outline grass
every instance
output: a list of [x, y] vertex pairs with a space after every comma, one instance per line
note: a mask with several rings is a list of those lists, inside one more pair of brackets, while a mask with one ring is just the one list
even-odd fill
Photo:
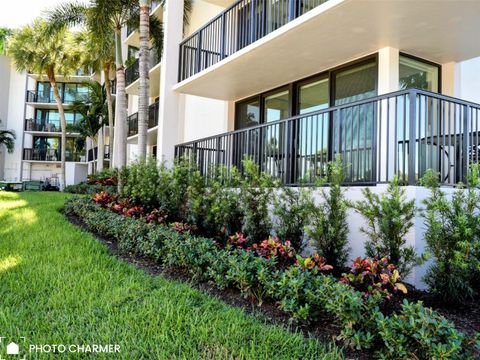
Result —
[[[0, 345], [0, 357], [5, 355], [5, 343], [12, 341], [20, 342], [21, 350], [30, 344], [119, 344], [122, 351], [118, 354], [29, 354], [29, 358], [162, 359], [334, 359], [342, 357], [339, 350], [281, 327], [267, 324], [261, 316], [251, 316], [185, 284], [149, 276], [132, 266], [109, 255], [106, 247], [89, 234], [68, 223], [59, 212], [67, 195], [56, 193], [12, 193], [0, 192], [0, 337], [6, 337]], [[27, 337], [24, 343], [20, 337]]]

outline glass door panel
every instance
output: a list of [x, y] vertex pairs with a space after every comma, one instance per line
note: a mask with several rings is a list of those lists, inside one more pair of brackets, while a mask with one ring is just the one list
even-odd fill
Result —
[[[294, 130], [298, 132], [297, 143], [297, 158], [294, 165], [294, 178], [298, 181], [304, 181], [313, 182], [316, 178], [325, 175], [325, 167], [328, 160], [329, 113], [322, 113], [300, 118], [297, 122], [297, 128]], [[329, 97], [330, 91], [328, 78], [314, 80], [298, 87], [298, 111], [300, 115], [316, 112], [325, 109], [329, 107]]]
[[[350, 107], [344, 108], [335, 114], [333, 121], [334, 125], [334, 132], [333, 136], [334, 146], [334, 153], [341, 154], [346, 168], [346, 173], [347, 181], [369, 181], [372, 177], [373, 162], [374, 156], [372, 150], [373, 136], [373, 123], [375, 115], [375, 109], [373, 103], [367, 103]], [[341, 105], [361, 100], [372, 97], [376, 95], [377, 69], [375, 60], [370, 62], [357, 65], [344, 70], [339, 70], [333, 74], [334, 88], [334, 105]]]

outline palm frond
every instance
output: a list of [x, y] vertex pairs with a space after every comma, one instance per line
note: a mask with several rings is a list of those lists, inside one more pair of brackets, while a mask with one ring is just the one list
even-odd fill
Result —
[[46, 33], [50, 35], [66, 27], [72, 27], [76, 26], [85, 25], [87, 19], [88, 7], [85, 5], [77, 1], [72, 2], [64, 3], [50, 10], [45, 11], [44, 15], [49, 24]]

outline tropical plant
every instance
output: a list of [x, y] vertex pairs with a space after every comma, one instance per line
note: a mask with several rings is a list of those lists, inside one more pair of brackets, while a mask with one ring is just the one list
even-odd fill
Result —
[[405, 188], [400, 186], [399, 180], [396, 176], [388, 186], [386, 193], [379, 195], [372, 192], [370, 188], [363, 189], [362, 193], [365, 199], [352, 204], [353, 208], [364, 217], [368, 225], [359, 229], [370, 238], [365, 244], [366, 256], [379, 258], [388, 257], [389, 261], [397, 267], [401, 275], [405, 277], [409, 274], [416, 263], [416, 254], [413, 246], [406, 246], [406, 241], [405, 237], [413, 226], [413, 220], [415, 216], [415, 200], [406, 201], [406, 197]]
[[61, 127], [61, 172], [62, 176], [61, 183], [61, 189], [65, 189], [65, 173], [66, 123], [64, 109], [61, 97], [59, 91], [56, 77], [59, 73], [67, 77], [77, 69], [80, 61], [80, 55], [82, 51], [79, 45], [74, 43], [72, 34], [65, 29], [61, 29], [54, 32], [48, 32], [49, 25], [45, 20], [36, 19], [32, 25], [27, 25], [13, 32], [8, 44], [8, 53], [12, 58], [17, 70], [20, 71], [29, 71], [41, 75], [46, 75], [50, 83], [57, 106], [60, 117]]
[[[69, 125], [72, 131], [80, 133], [82, 136], [90, 138], [93, 142], [98, 144], [98, 133], [106, 123], [108, 115], [108, 109], [106, 91], [106, 87], [95, 81], [88, 81], [81, 84], [88, 89], [88, 96], [84, 99], [82, 101], [78, 100], [73, 103], [72, 110], [81, 115], [81, 119], [74, 124]], [[96, 162], [95, 153], [94, 151], [94, 163]], [[103, 162], [103, 158], [99, 159]]]
[[9, 29], [7, 28], [0, 28], [0, 55], [4, 55], [5, 53], [6, 45], [8, 38], [11, 34], [13, 32]]
[[323, 185], [327, 180], [329, 183], [329, 187], [327, 191], [324, 187], [321, 191], [322, 201], [320, 204], [316, 205], [312, 199], [308, 205], [307, 212], [309, 217], [308, 224], [306, 231], [308, 235], [312, 240], [315, 248], [335, 269], [339, 269], [343, 267], [348, 256], [348, 235], [347, 212], [348, 207], [341, 186], [345, 178], [343, 164], [341, 158], [337, 156], [336, 160], [328, 164], [327, 169], [327, 179], [323, 179], [319, 180], [319, 185]]
[[[108, 146], [111, 156], [113, 151], [114, 127], [114, 102], [112, 94], [112, 72], [115, 62], [115, 45], [113, 36], [104, 34], [95, 33], [90, 30], [85, 30], [76, 34], [76, 41], [82, 44], [85, 49], [81, 58], [83, 67], [103, 73], [103, 78], [106, 92], [108, 116], [108, 130], [109, 138]], [[104, 151], [103, 147], [105, 135], [102, 128], [99, 132], [98, 143], [98, 156], [99, 160], [97, 166], [97, 171], [101, 171], [103, 167], [103, 163]]]
[[[4, 145], [9, 153], [12, 153], [14, 150], [15, 141], [16, 137], [15, 132], [14, 130], [1, 130], [0, 128], [0, 146]], [[0, 122], [1, 124], [1, 119]]]
[[429, 188], [430, 196], [424, 200], [425, 209], [421, 212], [426, 226], [425, 239], [427, 246], [427, 251], [434, 256], [434, 262], [429, 268], [425, 277], [425, 281], [436, 296], [447, 303], [458, 304], [472, 299], [478, 290], [478, 282], [480, 271], [480, 196], [478, 192], [479, 186], [479, 165], [473, 165], [469, 172], [467, 188], [463, 189], [462, 185], [449, 197], [440, 187], [438, 181], [439, 175], [432, 170], [428, 170], [422, 180], [422, 184]]
[[305, 227], [307, 223], [308, 207], [312, 194], [311, 190], [304, 188], [293, 189], [289, 187], [285, 187], [278, 190], [276, 195], [273, 200], [273, 208], [272, 212], [275, 217], [274, 228], [278, 237], [282, 239], [289, 240], [297, 252], [301, 253], [305, 245], [304, 241]]

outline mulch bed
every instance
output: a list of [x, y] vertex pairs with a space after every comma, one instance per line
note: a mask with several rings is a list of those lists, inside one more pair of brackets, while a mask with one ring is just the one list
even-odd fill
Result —
[[[221, 289], [207, 282], [194, 281], [189, 273], [182, 269], [175, 269], [165, 268], [159, 265], [153, 259], [122, 252], [118, 248], [117, 242], [100, 234], [90, 230], [79, 217], [67, 214], [66, 218], [75, 225], [92, 234], [108, 247], [110, 254], [137, 267], [152, 276], [160, 275], [170, 280], [185, 282], [203, 292], [216, 297], [230, 305], [241, 308], [248, 313], [263, 315], [266, 320], [271, 323], [286, 326], [295, 331], [300, 331], [307, 337], [315, 337], [322, 341], [329, 342], [334, 341], [342, 348], [342, 343], [335, 340], [341, 331], [340, 327], [336, 326], [333, 317], [326, 315], [316, 322], [311, 324], [293, 323], [287, 313], [280, 310], [274, 302], [267, 300], [260, 306], [250, 299], [244, 298], [238, 289], [233, 288]], [[417, 290], [409, 285], [409, 293], [405, 295], [400, 295], [388, 303], [388, 307], [382, 310], [386, 313], [391, 313], [398, 310], [404, 298], [413, 301], [422, 300], [425, 305], [433, 308], [455, 324], [456, 328], [471, 337], [480, 331], [480, 299], [464, 306], [456, 308], [447, 307], [439, 303], [427, 292]], [[373, 352], [366, 350], [358, 351], [346, 347], [344, 351], [346, 358], [363, 360], [373, 358]]]

